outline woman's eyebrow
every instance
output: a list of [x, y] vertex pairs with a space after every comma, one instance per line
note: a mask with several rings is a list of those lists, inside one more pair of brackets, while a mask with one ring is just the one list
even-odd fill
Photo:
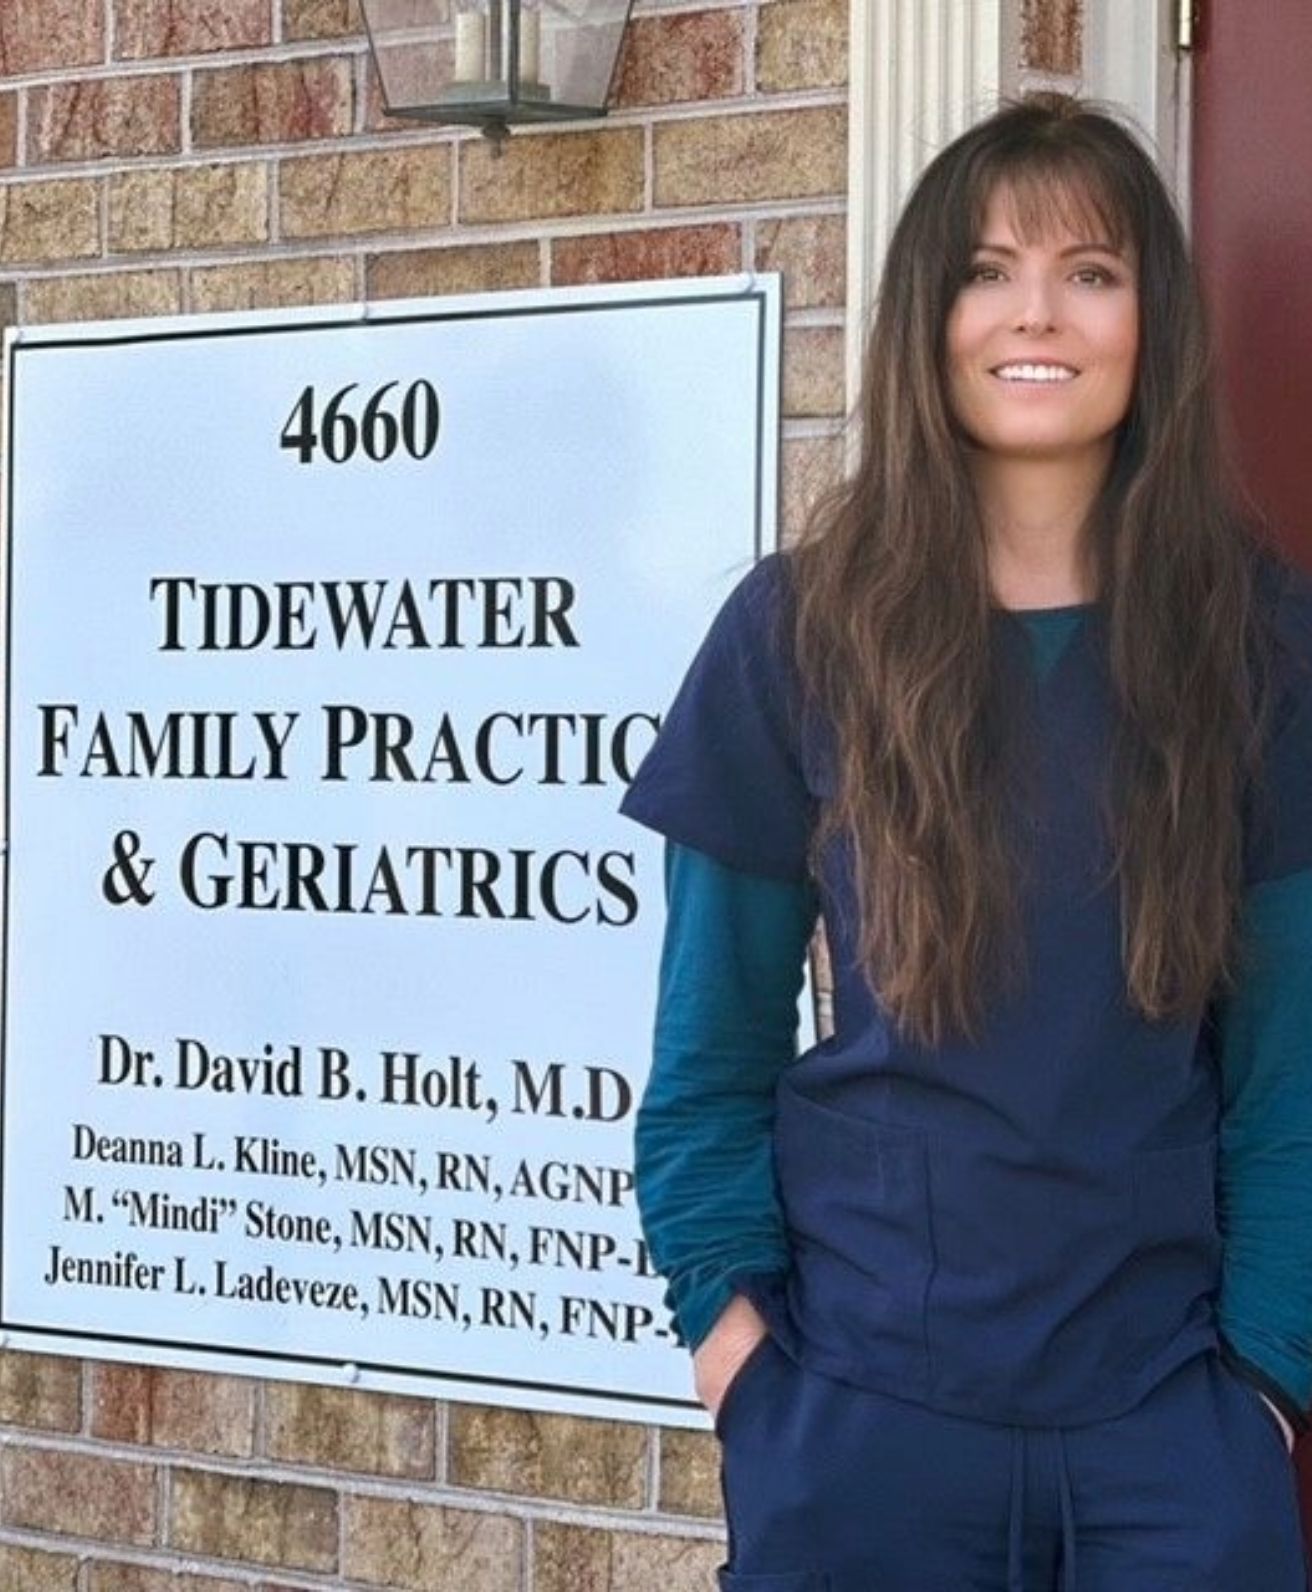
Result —
[[[1089, 241], [1068, 246], [1059, 251], [1059, 257], [1066, 257], [1077, 254], [1088, 253], [1099, 253], [1107, 255], [1118, 260], [1125, 260], [1122, 251], [1105, 242]], [[1014, 258], [1018, 256], [1019, 251], [1012, 246], [982, 241], [974, 245], [976, 251], [986, 251]]]

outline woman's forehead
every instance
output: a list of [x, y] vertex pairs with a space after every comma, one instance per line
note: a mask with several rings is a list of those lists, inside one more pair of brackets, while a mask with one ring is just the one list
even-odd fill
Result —
[[1087, 180], [1077, 177], [1056, 178], [1050, 174], [1026, 173], [999, 179], [985, 192], [976, 222], [974, 242], [988, 242], [1005, 230], [1023, 244], [1071, 241], [1103, 243], [1129, 253], [1132, 248], [1127, 226], [1105, 194]]

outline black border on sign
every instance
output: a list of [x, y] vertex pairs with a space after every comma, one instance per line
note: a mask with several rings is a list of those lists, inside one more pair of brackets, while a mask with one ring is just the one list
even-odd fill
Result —
[[[5, 618], [5, 722], [3, 816], [5, 842], [2, 937], [0, 941], [0, 1208], [5, 1200], [5, 1160], [9, 1113], [5, 1108], [7, 1090], [8, 1016], [11, 1006], [9, 943], [10, 904], [10, 855], [13, 845], [10, 769], [13, 734], [13, 674], [14, 552], [16, 539], [13, 453], [18, 395], [18, 355], [58, 349], [350, 330], [449, 321], [454, 322], [617, 310], [683, 308], [730, 302], [755, 305], [757, 338], [756, 459], [753, 535], [755, 559], [763, 555], [764, 428], [766, 401], [766, 341], [770, 299], [763, 289], [708, 294], [662, 295], [577, 302], [389, 315], [385, 313], [256, 325], [150, 331], [11, 342], [7, 361], [4, 463], [6, 477]], [[252, 1348], [153, 1336], [149, 1337], [27, 1324], [10, 1318], [4, 1300], [4, 1219], [0, 1214], [0, 1331], [13, 1331], [47, 1339], [179, 1349], [265, 1363], [330, 1366], [340, 1370], [346, 1362], [363, 1371], [443, 1383], [552, 1393], [634, 1406], [692, 1410], [702, 1408], [696, 1400], [633, 1393], [564, 1383], [435, 1370], [360, 1359], [344, 1362], [340, 1357]], [[780, 505], [779, 457], [777, 452], [774, 497], [777, 515]], [[776, 374], [777, 398], [782, 379], [782, 362]]]

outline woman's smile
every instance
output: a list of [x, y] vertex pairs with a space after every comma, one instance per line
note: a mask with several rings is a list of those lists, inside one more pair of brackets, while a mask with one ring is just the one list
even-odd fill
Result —
[[1010, 384], [1042, 385], [1067, 382], [1074, 379], [1079, 373], [1071, 367], [1064, 365], [1012, 363], [997, 368], [991, 373]]

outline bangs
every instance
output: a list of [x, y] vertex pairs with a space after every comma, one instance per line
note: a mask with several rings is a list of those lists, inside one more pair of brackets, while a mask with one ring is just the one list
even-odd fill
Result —
[[996, 191], [1002, 196], [1010, 224], [1017, 237], [1026, 244], [1041, 242], [1063, 232], [1085, 241], [1106, 243], [1129, 258], [1137, 243], [1124, 199], [1113, 192], [1106, 170], [1094, 160], [1082, 159], [1080, 150], [1041, 151], [1030, 149], [1016, 152], [1010, 160], [1002, 150], [982, 169], [972, 208], [972, 244], [980, 240], [988, 201]]

